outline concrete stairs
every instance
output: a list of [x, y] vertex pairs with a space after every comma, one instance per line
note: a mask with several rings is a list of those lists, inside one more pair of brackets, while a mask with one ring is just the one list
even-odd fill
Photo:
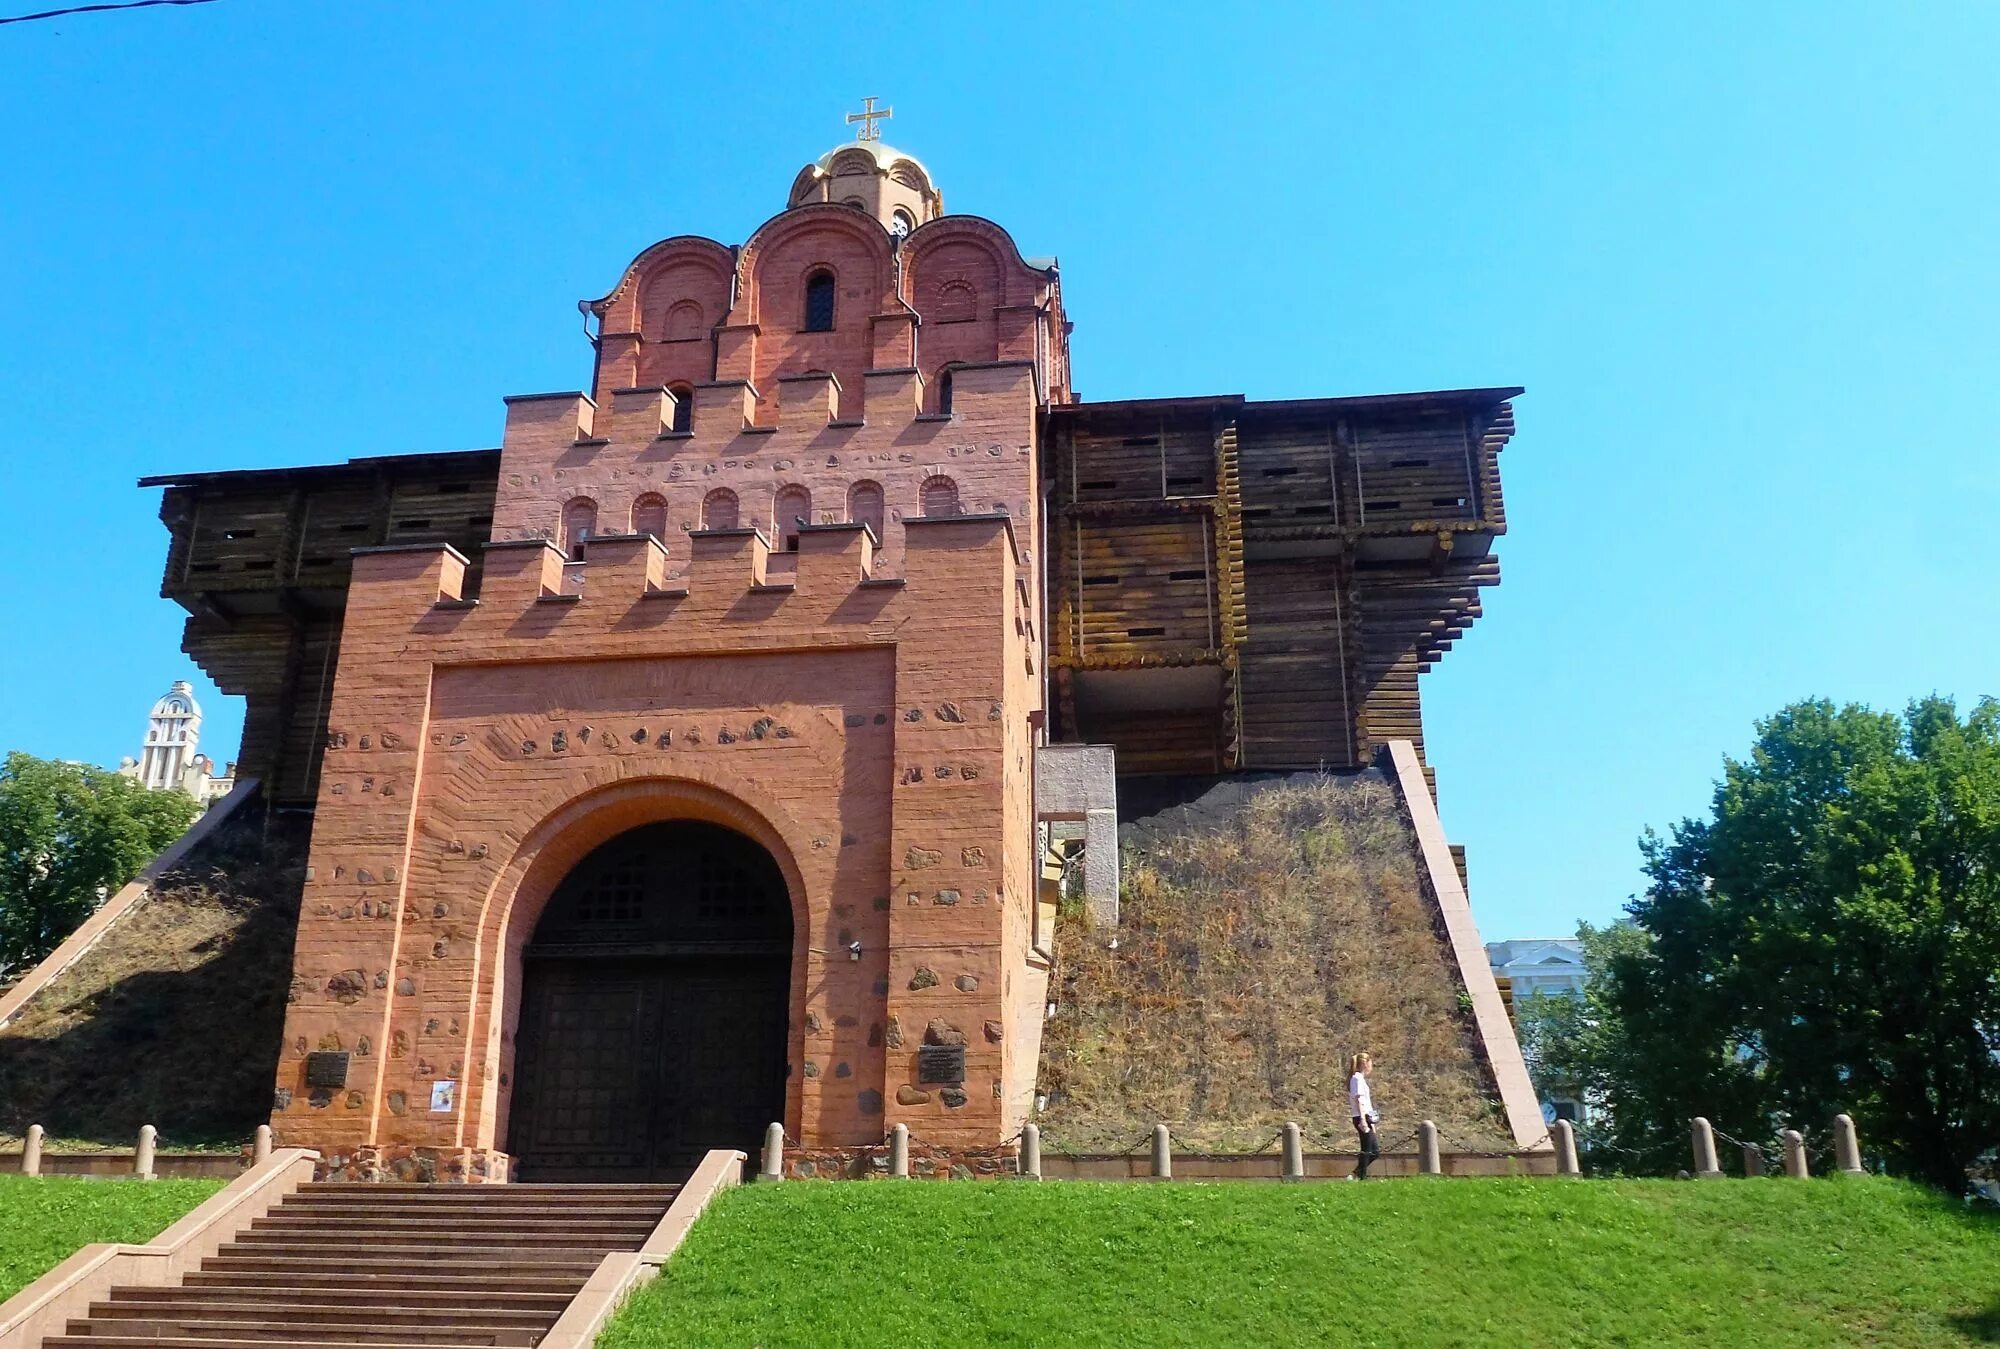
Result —
[[458, 1349], [463, 1346], [533, 1346], [547, 1333], [607, 1253], [639, 1250], [680, 1189], [673, 1185], [429, 1185], [321, 1183], [301, 1187], [173, 1287], [118, 1287], [59, 1335], [44, 1339], [45, 1349], [249, 1349]]

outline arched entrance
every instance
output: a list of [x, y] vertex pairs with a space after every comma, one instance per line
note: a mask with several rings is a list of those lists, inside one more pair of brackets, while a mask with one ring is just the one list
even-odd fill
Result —
[[755, 1153], [765, 1124], [782, 1118], [787, 1064], [786, 1031], [793, 916], [783, 875], [771, 855], [751, 839], [717, 824], [687, 820], [642, 825], [615, 836], [584, 857], [554, 891], [522, 956], [523, 982], [508, 1146], [519, 1179], [622, 1181], [681, 1178], [710, 1148], [731, 1147]]

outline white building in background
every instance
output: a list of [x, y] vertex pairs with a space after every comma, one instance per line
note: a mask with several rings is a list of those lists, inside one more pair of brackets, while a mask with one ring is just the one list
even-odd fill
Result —
[[[1489, 962], [1511, 1017], [1518, 1024], [1518, 1009], [1535, 995], [1582, 997], [1589, 982], [1580, 941], [1573, 938], [1533, 938], [1496, 941], [1485, 944]], [[1581, 1123], [1587, 1119], [1587, 1110], [1579, 1092], [1573, 1085], [1536, 1081], [1535, 1085], [1539, 1095], [1545, 1120], [1567, 1119]]]
[[189, 682], [177, 680], [153, 706], [140, 758], [123, 757], [118, 774], [136, 779], [150, 790], [180, 790], [205, 805], [228, 794], [235, 784], [235, 764], [230, 762], [221, 776], [215, 775], [213, 760], [198, 751], [202, 714]]

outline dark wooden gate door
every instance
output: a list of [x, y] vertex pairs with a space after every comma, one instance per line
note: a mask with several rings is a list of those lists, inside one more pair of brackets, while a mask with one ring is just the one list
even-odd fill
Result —
[[765, 1124], [781, 1118], [784, 1093], [791, 909], [780, 874], [768, 855], [748, 840], [715, 826], [682, 823], [641, 827], [604, 845], [580, 864], [552, 897], [524, 958], [524, 986], [509, 1141], [520, 1180], [624, 1181], [683, 1178], [710, 1147], [733, 1147], [755, 1153]]

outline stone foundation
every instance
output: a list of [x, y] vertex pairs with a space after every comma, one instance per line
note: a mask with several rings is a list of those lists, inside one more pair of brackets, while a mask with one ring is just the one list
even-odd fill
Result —
[[[1007, 1178], [1017, 1174], [1016, 1150], [1010, 1146], [987, 1149], [954, 1149], [912, 1141], [908, 1147], [911, 1179], [958, 1180]], [[785, 1174], [788, 1179], [860, 1179], [889, 1176], [889, 1144], [852, 1148], [786, 1149]]]
[[496, 1150], [465, 1148], [456, 1149], [404, 1145], [360, 1146], [349, 1150], [324, 1150], [315, 1167], [314, 1180], [365, 1183], [391, 1182], [461, 1184], [502, 1184], [510, 1180], [510, 1155]]

